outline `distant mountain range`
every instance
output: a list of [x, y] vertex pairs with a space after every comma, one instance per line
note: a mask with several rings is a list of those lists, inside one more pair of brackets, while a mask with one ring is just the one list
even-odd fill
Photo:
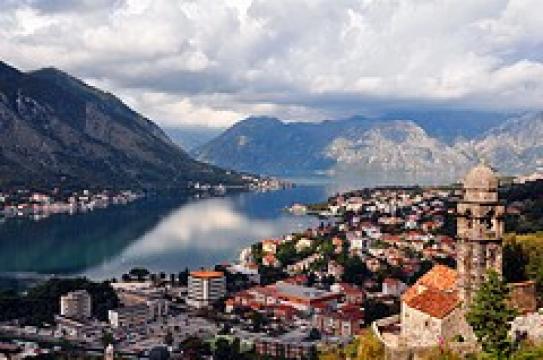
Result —
[[362, 117], [316, 123], [291, 122], [285, 123], [275, 118], [261, 117], [251, 117], [236, 124], [208, 143], [194, 150], [193, 155], [203, 161], [227, 168], [277, 175], [296, 175], [320, 172], [335, 172], [344, 170], [405, 172], [414, 173], [448, 172], [459, 175], [469, 166], [483, 158], [489, 161], [503, 173], [508, 174], [531, 172], [543, 166], [543, 113], [534, 113], [519, 115], [494, 114], [471, 112], [431, 112], [427, 113], [393, 113], [375, 120]]
[[49, 187], [62, 185], [69, 187], [98, 187], [167, 188], [185, 186], [190, 180], [214, 183], [241, 183], [241, 177], [216, 167], [194, 160], [177, 145], [173, 143], [157, 125], [129, 108], [113, 95], [89, 86], [79, 80], [53, 68], [24, 73], [0, 61], [0, 188], [11, 187]]

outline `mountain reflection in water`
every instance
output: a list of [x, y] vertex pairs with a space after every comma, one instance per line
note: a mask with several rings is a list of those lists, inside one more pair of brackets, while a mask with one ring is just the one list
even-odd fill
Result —
[[416, 184], [445, 184], [455, 180], [449, 173], [425, 177], [415, 174], [364, 174], [355, 172], [331, 178], [327, 176], [295, 179], [296, 183], [312, 184], [279, 191], [264, 193], [243, 193], [220, 198], [197, 200], [182, 198], [154, 198], [146, 199], [124, 206], [112, 207], [85, 214], [67, 215], [57, 215], [35, 222], [27, 220], [9, 220], [0, 225], [0, 288], [4, 278], [20, 284], [21, 273], [69, 275], [85, 275], [96, 280], [116, 277], [136, 266], [144, 266], [155, 272], [175, 273], [187, 267], [192, 268], [204, 267], [236, 259], [240, 249], [264, 238], [278, 236], [317, 224], [318, 220], [312, 217], [296, 217], [284, 212], [284, 208], [296, 202], [307, 203], [323, 201], [328, 195], [346, 190], [381, 185]]
[[7, 274], [26, 272], [46, 274], [86, 275], [94, 279], [117, 277], [135, 266], [144, 266], [153, 271], [178, 272], [186, 267], [193, 268], [212, 265], [235, 259], [240, 249], [262, 238], [280, 235], [316, 224], [317, 220], [310, 217], [294, 217], [284, 212], [283, 208], [295, 202], [308, 202], [324, 200], [325, 196], [322, 187], [309, 186], [267, 193], [244, 193], [221, 198], [212, 198], [195, 201], [186, 199], [162, 198], [147, 199], [125, 206], [114, 207], [85, 214], [53, 216], [38, 222], [18, 220], [8, 221], [0, 226], [0, 273]]

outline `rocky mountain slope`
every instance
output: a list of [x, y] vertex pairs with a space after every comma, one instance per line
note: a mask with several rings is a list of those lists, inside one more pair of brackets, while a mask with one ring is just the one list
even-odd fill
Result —
[[[319, 171], [351, 169], [367, 171], [416, 172], [420, 173], [445, 172], [459, 174], [481, 158], [487, 159], [504, 174], [525, 173], [543, 165], [542, 113], [532, 113], [504, 120], [503, 114], [496, 119], [485, 118], [484, 123], [468, 129], [455, 130], [452, 124], [436, 126], [427, 118], [417, 122], [408, 120], [396, 120], [384, 118], [379, 120], [358, 117], [345, 120], [327, 121], [320, 123], [284, 123], [274, 118], [250, 118], [238, 123], [210, 142], [194, 151], [194, 155], [201, 160], [221, 166], [242, 170], [284, 175], [303, 174]], [[466, 121], [459, 121], [457, 127], [466, 127]], [[444, 136], [430, 135], [427, 127], [434, 134], [439, 133]]]
[[240, 178], [221, 169], [194, 160], [170, 140], [157, 125], [133, 111], [112, 95], [92, 87], [58, 70], [51, 68], [25, 73], [0, 62], [0, 187], [28, 186], [39, 187], [63, 186], [153, 188], [160, 188], [181, 186], [192, 180], [211, 182], [239, 182]]
[[379, 171], [407, 171], [411, 172], [418, 171], [423, 172], [441, 168], [445, 171], [458, 171], [472, 161], [464, 154], [431, 137], [421, 128], [411, 121], [404, 121], [396, 120], [377, 123], [371, 128], [362, 132], [351, 132], [335, 139], [325, 148], [325, 155], [333, 159], [339, 165], [345, 167]]
[[503, 169], [510, 173], [529, 173], [543, 168], [543, 113], [531, 113], [508, 119], [506, 122], [488, 131], [481, 137], [467, 143], [463, 142], [459, 142], [456, 147], [465, 151], [486, 159], [493, 164], [499, 169]]

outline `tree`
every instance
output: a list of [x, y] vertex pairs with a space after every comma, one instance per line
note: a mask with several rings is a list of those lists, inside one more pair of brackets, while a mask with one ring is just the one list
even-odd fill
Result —
[[385, 351], [384, 346], [381, 342], [375, 335], [372, 331], [367, 331], [362, 335], [360, 335], [358, 339], [359, 341], [358, 354], [356, 358], [358, 360], [380, 360], [385, 358]]
[[510, 323], [515, 317], [515, 311], [509, 307], [507, 302], [509, 294], [509, 290], [506, 284], [500, 277], [497, 272], [490, 270], [487, 274], [487, 278], [476, 293], [466, 317], [482, 347], [484, 353], [497, 359], [508, 359], [512, 351], [512, 342], [508, 335], [511, 326]]

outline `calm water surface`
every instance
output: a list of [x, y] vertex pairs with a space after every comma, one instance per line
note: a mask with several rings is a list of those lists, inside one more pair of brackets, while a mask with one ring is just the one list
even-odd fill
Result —
[[52, 216], [41, 221], [21, 220], [9, 220], [0, 225], [0, 288], [14, 285], [18, 288], [24, 280], [42, 275], [84, 275], [97, 280], [116, 277], [136, 266], [143, 266], [155, 272], [163, 271], [167, 273], [177, 272], [187, 267], [194, 269], [234, 260], [241, 249], [263, 238], [278, 236], [318, 224], [315, 217], [293, 216], [285, 212], [284, 208], [296, 202], [307, 203], [323, 201], [328, 195], [346, 190], [379, 185], [443, 183], [443, 180], [411, 179], [404, 176], [377, 177], [355, 175], [339, 178], [317, 177], [292, 179], [299, 183], [307, 184], [290, 189], [265, 193], [243, 193], [225, 197], [196, 200], [184, 198], [154, 198], [142, 200], [125, 206], [117, 206], [84, 214]]
[[21, 220], [9, 220], [0, 226], [0, 273], [5, 277], [26, 272], [41, 274], [84, 275], [94, 279], [117, 277], [135, 266], [145, 266], [153, 271], [178, 272], [186, 267], [194, 268], [216, 264], [236, 259], [240, 249], [266, 237], [277, 236], [316, 224], [317, 220], [313, 217], [293, 216], [282, 210], [294, 202], [309, 202], [320, 201], [326, 198], [325, 189], [319, 186], [302, 186], [296, 188], [265, 193], [245, 193], [219, 198], [197, 200], [166, 198], [147, 199], [125, 206], [113, 207], [85, 214], [52, 216], [41, 221]]

